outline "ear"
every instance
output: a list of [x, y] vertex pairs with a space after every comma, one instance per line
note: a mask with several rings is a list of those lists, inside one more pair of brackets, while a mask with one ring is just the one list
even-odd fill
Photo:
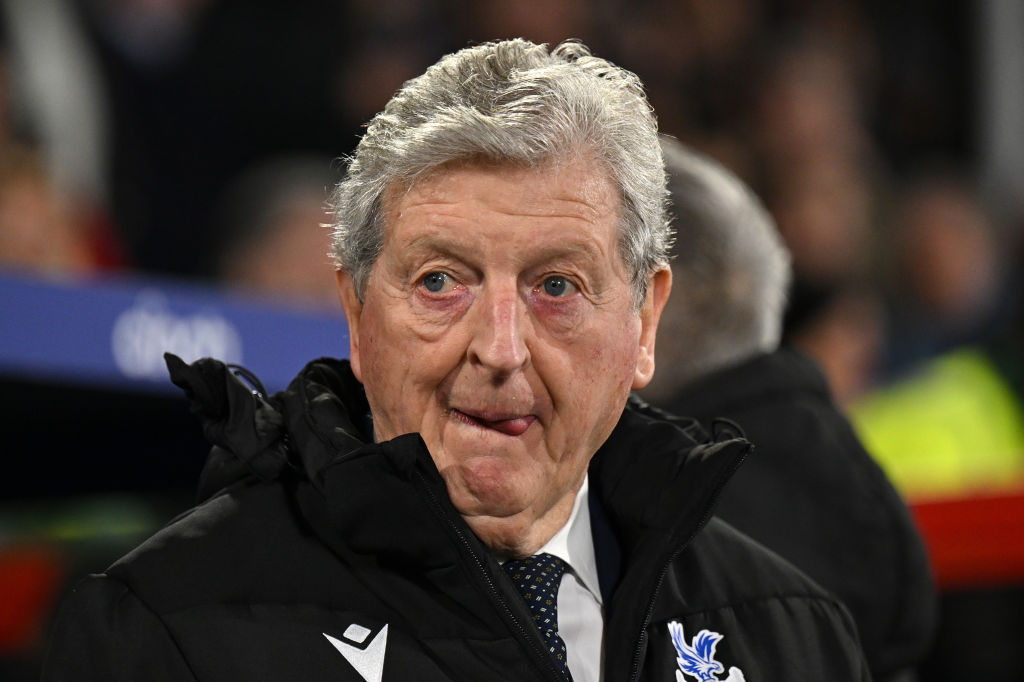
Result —
[[650, 381], [653, 376], [655, 367], [655, 343], [657, 329], [661, 314], [669, 298], [672, 282], [671, 270], [666, 267], [653, 273], [648, 284], [646, 299], [640, 312], [641, 328], [639, 340], [639, 349], [632, 389], [637, 390], [644, 388]]
[[349, 357], [352, 370], [356, 378], [361, 382], [361, 369], [359, 351], [359, 324], [363, 305], [356, 293], [355, 284], [350, 275], [346, 272], [339, 270], [335, 272], [339, 294], [346, 318], [348, 329], [350, 348]]

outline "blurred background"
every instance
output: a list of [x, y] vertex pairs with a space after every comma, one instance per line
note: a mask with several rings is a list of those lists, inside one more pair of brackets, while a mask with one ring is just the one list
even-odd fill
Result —
[[927, 542], [942, 595], [943, 622], [921, 680], [1024, 680], [1024, 310], [1020, 285], [1024, 219], [1024, 4], [1015, 0], [883, 1], [822, 0], [0, 0], [0, 400], [6, 459], [0, 486], [0, 680], [38, 679], [38, 662], [55, 602], [82, 572], [99, 570], [186, 506], [208, 446], [162, 368], [162, 351], [243, 362], [274, 391], [316, 355], [346, 355], [347, 339], [334, 291], [322, 205], [365, 123], [404, 80], [418, 74], [444, 53], [484, 40], [522, 36], [541, 43], [579, 37], [597, 54], [637, 73], [646, 84], [662, 130], [723, 162], [762, 195], [795, 258], [785, 337], [817, 359], [866, 444], [908, 500]]

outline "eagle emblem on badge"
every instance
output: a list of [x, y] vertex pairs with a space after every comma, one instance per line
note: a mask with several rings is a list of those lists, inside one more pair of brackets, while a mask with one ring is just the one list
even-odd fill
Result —
[[728, 677], [721, 681], [719, 677], [725, 670], [724, 666], [715, 659], [715, 648], [724, 635], [708, 630], [702, 630], [692, 638], [691, 642], [687, 643], [682, 623], [671, 621], [668, 625], [672, 641], [678, 655], [676, 660], [679, 668], [676, 672], [676, 682], [689, 682], [684, 675], [689, 676], [697, 682], [745, 682], [744, 676], [740, 668], [730, 667]]

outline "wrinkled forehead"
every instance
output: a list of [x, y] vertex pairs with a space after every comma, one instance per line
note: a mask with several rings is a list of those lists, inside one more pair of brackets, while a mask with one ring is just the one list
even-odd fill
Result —
[[[512, 183], [521, 183], [524, 188], [535, 187], [539, 180], [546, 187], [557, 184], [567, 188], [563, 199], [584, 215], [613, 214], [618, 225], [622, 223], [623, 203], [621, 190], [615, 181], [608, 164], [591, 154], [575, 154], [551, 159], [533, 164], [477, 158], [455, 160], [434, 166], [408, 179], [395, 179], [387, 187], [381, 197], [381, 215], [383, 219], [383, 242], [388, 240], [388, 224], [393, 222], [397, 211], [413, 192], [419, 200], [444, 202], [458, 199], [454, 178], [474, 175], [481, 178], [499, 178]], [[531, 196], [528, 192], [524, 198], [509, 198], [510, 205], [521, 201], [529, 202]]]

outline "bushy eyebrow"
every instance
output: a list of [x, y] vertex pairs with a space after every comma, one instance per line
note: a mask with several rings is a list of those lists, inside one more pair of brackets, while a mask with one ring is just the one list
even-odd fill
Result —
[[410, 241], [403, 249], [403, 253], [408, 254], [416, 254], [420, 253], [429, 254], [437, 253], [438, 254], [458, 257], [460, 249], [457, 244], [453, 241], [436, 234], [426, 234], [417, 237]]
[[[548, 245], [539, 245], [535, 251], [531, 251], [529, 262], [522, 264], [526, 267], [535, 266], [544, 262], [566, 261], [593, 263], [601, 263], [607, 255], [596, 240], [583, 240], [575, 239]], [[475, 254], [472, 244], [442, 234], [433, 233], [414, 237], [403, 250], [408, 255], [429, 254], [436, 254], [466, 261], [473, 261]]]

